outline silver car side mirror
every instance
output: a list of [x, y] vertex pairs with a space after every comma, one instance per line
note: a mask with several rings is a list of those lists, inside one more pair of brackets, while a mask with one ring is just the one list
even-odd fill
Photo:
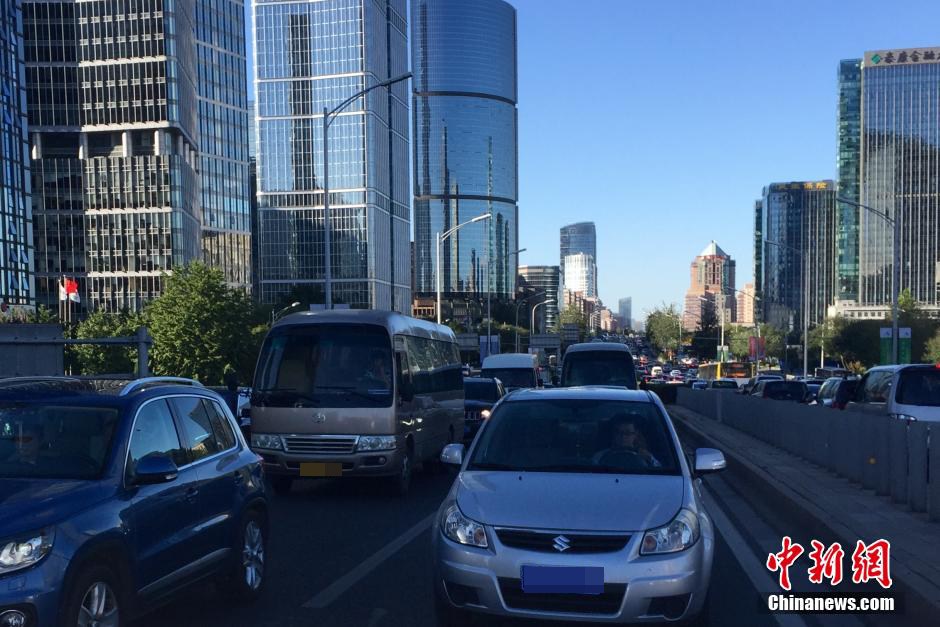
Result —
[[445, 446], [440, 456], [441, 462], [452, 465], [460, 466], [463, 462], [465, 448], [463, 444], [459, 443], [453, 443]]
[[695, 452], [695, 470], [696, 474], [706, 474], [720, 471], [726, 469], [726, 461], [722, 452], [716, 449], [708, 448], [698, 448]]

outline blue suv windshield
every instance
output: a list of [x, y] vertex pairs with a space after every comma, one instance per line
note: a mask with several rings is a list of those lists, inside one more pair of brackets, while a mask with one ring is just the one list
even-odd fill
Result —
[[50, 404], [15, 403], [0, 403], [0, 478], [94, 479], [101, 475], [119, 417], [117, 408], [70, 406]]

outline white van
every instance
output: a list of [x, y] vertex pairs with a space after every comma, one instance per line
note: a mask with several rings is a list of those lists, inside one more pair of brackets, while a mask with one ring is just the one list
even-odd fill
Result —
[[858, 384], [855, 398], [848, 403], [846, 409], [871, 413], [886, 414], [896, 419], [936, 422], [940, 422], [940, 366], [931, 364], [897, 366], [896, 365], [875, 367], [869, 370]]
[[506, 354], [493, 355], [484, 359], [480, 376], [484, 378], [495, 378], [500, 380], [507, 392], [519, 388], [531, 388], [542, 387], [542, 382], [539, 373], [539, 364], [537, 355], [521, 353], [510, 353]]

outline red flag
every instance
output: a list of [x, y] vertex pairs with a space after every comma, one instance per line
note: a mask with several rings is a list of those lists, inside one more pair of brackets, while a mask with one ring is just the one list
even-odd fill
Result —
[[79, 290], [79, 286], [76, 280], [67, 278], [66, 277], [64, 289], [68, 299], [74, 302], [80, 302]]

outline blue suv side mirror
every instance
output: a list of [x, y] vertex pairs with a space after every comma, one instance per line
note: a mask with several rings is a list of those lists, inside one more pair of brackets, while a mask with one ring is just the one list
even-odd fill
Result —
[[133, 476], [134, 483], [140, 485], [146, 485], [164, 483], [170, 482], [176, 479], [178, 475], [178, 467], [168, 456], [160, 454], [151, 454], [138, 461]]

